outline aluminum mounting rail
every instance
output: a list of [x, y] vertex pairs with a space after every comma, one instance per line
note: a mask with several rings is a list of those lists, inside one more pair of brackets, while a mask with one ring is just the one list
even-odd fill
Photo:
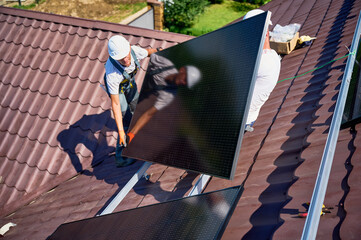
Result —
[[[321, 212], [326, 192], [334, 155], [340, 128], [345, 105], [349, 87], [354, 64], [355, 62], [355, 54], [351, 54], [348, 58], [340, 90], [332, 120], [323, 154], [314, 189], [302, 235], [302, 240], [312, 240], [316, 238]], [[350, 52], [356, 52], [359, 44], [361, 29], [361, 12], [360, 12], [351, 47]]]
[[146, 172], [148, 168], [153, 164], [149, 162], [144, 162], [142, 166], [133, 176], [128, 182], [122, 189], [108, 205], [98, 216], [99, 216], [112, 213], [115, 209], [126, 196], [140, 179], [144, 176], [145, 177], [147, 177]]
[[[121, 202], [131, 190], [139, 180], [143, 177], [147, 178], [149, 177], [146, 172], [148, 168], [153, 164], [149, 162], [145, 162], [142, 166], [133, 176], [117, 195], [114, 198], [98, 216], [102, 216], [103, 215], [112, 213], [115, 209]], [[192, 189], [188, 195], [188, 196], [192, 196], [197, 195], [201, 193], [211, 177], [211, 176], [203, 174], [201, 174], [201, 175]]]

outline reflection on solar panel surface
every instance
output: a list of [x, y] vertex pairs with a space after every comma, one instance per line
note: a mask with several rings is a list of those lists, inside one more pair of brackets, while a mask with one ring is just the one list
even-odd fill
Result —
[[131, 123], [130, 130], [135, 133], [135, 137], [123, 152], [124, 156], [158, 163], [229, 179], [233, 177], [242, 139], [250, 97], [250, 92], [253, 88], [254, 75], [258, 68], [258, 64], [265, 36], [265, 25], [267, 13], [228, 26], [157, 53], [151, 57], [140, 95], [140, 99]]
[[66, 239], [86, 240], [93, 239], [105, 239], [109, 240], [130, 239], [162, 239], [166, 240], [179, 239], [202, 239], [206, 240], [215, 239], [220, 239], [238, 201], [243, 190], [240, 186], [203, 194], [181, 199], [148, 206], [133, 209], [74, 222], [63, 224], [50, 236], [49, 240]]

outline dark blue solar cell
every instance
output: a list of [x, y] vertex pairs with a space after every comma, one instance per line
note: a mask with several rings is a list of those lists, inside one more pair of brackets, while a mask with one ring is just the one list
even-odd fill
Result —
[[215, 239], [220, 239], [239, 199], [244, 189], [238, 186], [217, 191], [152, 205], [133, 209], [74, 222], [63, 224], [48, 238], [49, 240], [66, 239], [86, 240], [93, 239], [115, 240], [124, 239], [136, 240], [145, 239], [169, 240], [178, 239], [202, 239], [206, 240]]
[[224, 178], [233, 178], [243, 136], [244, 127], [250, 99], [266, 32], [266, 27], [267, 12], [246, 20], [241, 21], [162, 51], [151, 56], [150, 62], [142, 88], [139, 101], [129, 129], [136, 136], [124, 151], [122, 155], [141, 160], [149, 161]]

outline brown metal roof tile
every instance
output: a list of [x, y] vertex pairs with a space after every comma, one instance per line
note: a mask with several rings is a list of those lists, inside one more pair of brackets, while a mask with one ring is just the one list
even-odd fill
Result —
[[[299, 199], [303, 199], [304, 202], [310, 199], [322, 152], [323, 147], [327, 136], [327, 128], [337, 92], [338, 91], [339, 77], [343, 74], [337, 70], [326, 68], [311, 75], [297, 79], [291, 82], [277, 85], [276, 90], [280, 87], [284, 88], [290, 85], [290, 91], [280, 93], [272, 94], [269, 103], [271, 104], [266, 103], [260, 114], [259, 119], [271, 118], [273, 113], [273, 115], [277, 117], [271, 128], [266, 141], [261, 143], [262, 148], [257, 154], [257, 161], [276, 158], [271, 155], [267, 156], [265, 153], [271, 151], [271, 147], [267, 147], [267, 142], [274, 137], [285, 135], [290, 137], [283, 140], [272, 139], [273, 148], [277, 150], [278, 142], [283, 143], [281, 148], [283, 152], [273, 163], [278, 166], [274, 174], [269, 174], [269, 178], [262, 184], [269, 184], [273, 188], [268, 187], [268, 190], [263, 193], [258, 193], [259, 197], [258, 199], [264, 202], [261, 206], [254, 207], [250, 204], [245, 204], [244, 211], [242, 214], [247, 214], [247, 210], [251, 212], [243, 220], [252, 222], [252, 229], [238, 230], [239, 235], [245, 238], [252, 236], [253, 230], [260, 229], [266, 230], [268, 225], [276, 226], [281, 223], [282, 227], [277, 232], [276, 238], [284, 239], [280, 236], [300, 236], [305, 220], [291, 217], [295, 215], [291, 205], [291, 210], [286, 207], [284, 215], [281, 213], [282, 218], [291, 223], [289, 224], [279, 222], [263, 223], [258, 221], [269, 217], [265, 211], [272, 208], [267, 207], [267, 199], [261, 199], [269, 191], [276, 195], [276, 189], [281, 186], [270, 182], [274, 176], [276, 180], [289, 174], [286, 172], [282, 172], [285, 166], [280, 164], [280, 156], [284, 161], [291, 157], [290, 153], [292, 153], [294, 161], [290, 162], [290, 169], [296, 169], [295, 176], [300, 178], [295, 182], [290, 182], [291, 187], [288, 194], [292, 197], [292, 202], [298, 202], [298, 208], [302, 207]], [[316, 61], [319, 66], [330, 60], [334, 59], [337, 48], [332, 48], [332, 44], [338, 44], [335, 37], [329, 38], [327, 51], [322, 50], [325, 42], [322, 38], [328, 37], [330, 33], [329, 28], [322, 30], [329, 33], [322, 35], [322, 31], [320, 36], [310, 48], [306, 59], [298, 74], [314, 68]], [[288, 64], [284, 67], [286, 63], [292, 64], [296, 63], [301, 64], [302, 60], [297, 62], [297, 59], [291, 59], [292, 55], [300, 51], [307, 53], [304, 48], [284, 57], [282, 64], [281, 76], [287, 71], [286, 78], [289, 70], [291, 73], [295, 67]], [[253, 178], [249, 177], [247, 181], [255, 182], [250, 188], [261, 185], [262, 180], [258, 178], [261, 174], [258, 169], [263, 169], [256, 163], [252, 169]], [[235, 230], [231, 227], [237, 225], [238, 229], [242, 228], [238, 221], [233, 223], [233, 218], [239, 218], [236, 211], [225, 233], [225, 239], [231, 239]], [[312, 20], [316, 20], [309, 25], [309, 29], [315, 29], [319, 23], [318, 18], [312, 16], [315, 14], [321, 15], [325, 12], [320, 8], [310, 13], [310, 24]], [[279, 98], [283, 98], [284, 94], [286, 94], [285, 102], [280, 105], [281, 111], [275, 115], [275, 111], [270, 110], [270, 107], [280, 103]], [[249, 147], [248, 141], [252, 136], [247, 133], [241, 148]], [[213, 189], [217, 188], [217, 179], [213, 179], [207, 187]], [[346, 52], [341, 49], [337, 56], [343, 56]], [[294, 166], [298, 166], [297, 159], [304, 161], [300, 166], [295, 168]], [[301, 138], [297, 141], [298, 129], [300, 129]], [[328, 236], [325, 231], [321, 229], [321, 236]], [[247, 186], [243, 196], [248, 197]], [[248, 151], [255, 152], [254, 148], [247, 148]], [[324, 18], [327, 19], [324, 23], [328, 25], [327, 20], [333, 18]], [[295, 124], [293, 128], [287, 122]], [[306, 131], [302, 134], [303, 128], [304, 126]], [[316, 5], [322, 6], [321, 1]], [[290, 233], [298, 233], [295, 235], [290, 235]], [[323, 52], [317, 51], [317, 47]], [[257, 120], [255, 126], [257, 132]], [[297, 186], [297, 192], [293, 191]], [[315, 113], [316, 118], [312, 117]], [[315, 152], [319, 153], [316, 157]], [[315, 52], [311, 52], [314, 48]], [[255, 142], [251, 142], [258, 146]], [[338, 66], [343, 66], [338, 63]], [[306, 143], [310, 145], [303, 145]]]
[[[294, 9], [293, 2], [295, 1], [287, 1], [282, 4], [277, 6], [277, 10], [275, 9], [269, 9], [272, 13], [272, 14], [271, 18], [272, 22], [276, 22], [281, 25], [287, 25], [288, 23], [287, 21], [287, 24], [282, 24], [284, 23], [280, 22], [280, 19], [283, 19], [284, 22], [286, 22], [288, 18], [293, 16], [290, 11], [290, 15], [286, 16], [288, 12], [290, 9]], [[278, 14], [281, 12], [283, 14]]]
[[[9, 159], [15, 160], [15, 158], [10, 158], [15, 155], [16, 155], [11, 152], [13, 147], [21, 148], [20, 147], [22, 142], [18, 141], [19, 145], [11, 144], [15, 141], [13, 140], [19, 137], [16, 135], [9, 134], [8, 132], [4, 131], [0, 131], [0, 136], [2, 140], [0, 143], [0, 156], [2, 157], [6, 157], [8, 153], [10, 157]], [[20, 140], [24, 140], [25, 142], [25, 138]], [[17, 150], [16, 153], [18, 152]]]
[[[107, 59], [106, 42], [113, 35], [118, 33], [113, 29], [119, 29], [137, 44], [143, 47], [168, 47], [193, 37], [169, 33], [157, 32], [113, 24], [88, 20], [82, 20], [54, 15], [6, 8], [1, 8], [0, 46], [1, 52], [0, 67], [5, 71], [1, 80], [0, 91], [4, 97], [1, 101], [1, 111], [7, 117], [0, 122], [1, 130], [0, 134], [5, 137], [0, 147], [4, 161], [29, 165], [27, 172], [18, 171], [24, 178], [28, 176], [29, 185], [22, 179], [18, 188], [40, 185], [41, 187], [24, 197], [24, 203], [68, 177], [85, 168], [101, 163], [108, 154], [113, 151], [116, 140], [115, 123], [111, 116], [109, 99], [99, 84], [103, 82], [104, 64]], [[107, 179], [104, 184], [110, 184], [111, 189], [116, 190], [112, 184], [117, 183], [121, 185], [130, 178], [131, 171], [127, 174], [122, 173], [119, 180], [119, 172], [106, 168], [104, 170], [94, 172], [96, 178]], [[78, 211], [79, 216], [66, 217], [69, 221], [97, 211], [105, 204], [112, 193], [102, 190], [108, 196], [100, 199], [98, 195], [93, 195], [94, 203], [83, 205], [85, 212]], [[7, 201], [0, 212], [11, 211], [21, 206], [21, 202], [13, 203]], [[145, 74], [142, 70], [136, 80], [140, 85]], [[8, 192], [20, 196], [25, 193], [16, 190]], [[74, 207], [69, 202], [69, 210], [62, 209], [66, 212], [74, 211]], [[64, 204], [73, 198], [69, 196], [62, 200]], [[148, 61], [142, 61], [142, 67], [146, 69]], [[11, 177], [7, 181], [16, 183], [16, 178]], [[17, 148], [10, 145], [17, 146], [20, 142], [25, 147]], [[86, 199], [89, 195], [84, 193], [81, 198]], [[42, 172], [52, 173], [41, 177]], [[72, 186], [81, 189], [88, 189], [81, 186]], [[13, 34], [6, 34], [10, 28]], [[52, 180], [49, 176], [59, 176]], [[44, 214], [44, 223], [48, 217]], [[99, 208], [94, 210], [90, 205]], [[113, 168], [115, 163], [111, 161]], [[140, 168], [138, 164], [133, 166]]]
[[[339, 151], [338, 149], [346, 150], [348, 147], [350, 139], [345, 139], [344, 137], [344, 141], [339, 141], [336, 152], [335, 156], [334, 165], [332, 169], [330, 182], [324, 204], [327, 206], [336, 209], [331, 210], [331, 214], [326, 214], [325, 216], [321, 217], [320, 226], [319, 225], [320, 230], [318, 236], [320, 238], [332, 238], [332, 231], [327, 231], [327, 229], [337, 229], [336, 225], [340, 222], [339, 221], [337, 215], [340, 217], [342, 215], [338, 215], [339, 210], [335, 207], [342, 198], [343, 191], [340, 191], [341, 186], [340, 181], [343, 177], [347, 176], [347, 172], [344, 167], [344, 161], [337, 161], [340, 159], [347, 159], [350, 153], [347, 151]], [[306, 183], [305, 180], [310, 179], [308, 184], [312, 186], [313, 182], [315, 181], [314, 177], [308, 177], [310, 172], [314, 172], [318, 168], [313, 168], [309, 166], [306, 170], [305, 168], [302, 175], [301, 169], [295, 173], [302, 178], [294, 184], [294, 185], [290, 190], [290, 194], [296, 199], [302, 199], [301, 193], [305, 191], [301, 191], [302, 187], [304, 188]], [[291, 216], [283, 215], [286, 220], [285, 225], [281, 227], [277, 235], [285, 232], [289, 226], [293, 224], [297, 220]], [[291, 202], [285, 207], [298, 209], [301, 211], [305, 211], [304, 207], [301, 205], [305, 202], [299, 201]], [[322, 152], [318, 152], [318, 156], [314, 156], [311, 158], [309, 156], [305, 156], [307, 160], [306, 161], [314, 159], [320, 159]], [[314, 155], [315, 151], [308, 150], [308, 152]], [[312, 191], [307, 194], [309, 198]], [[307, 167], [307, 165], [302, 164], [302, 167]], [[302, 230], [298, 230], [298, 234], [300, 234]], [[306, 177], [302, 176], [307, 173]], [[303, 201], [307, 201], [307, 197], [306, 200], [304, 198]], [[335, 222], [335, 218], [337, 221]]]
[[[22, 163], [18, 163], [17, 161], [8, 161], [9, 165], [7, 165], [7, 169], [10, 170], [6, 173], [3, 173], [4, 180], [4, 184], [9, 187], [14, 188], [15, 188], [19, 191], [28, 191], [27, 186], [28, 182], [24, 179], [30, 179], [30, 178], [33, 168], [31, 168]], [[8, 199], [7, 202], [11, 202], [15, 199]], [[17, 176], [17, 178], [16, 179], [10, 176]], [[43, 175], [46, 172], [42, 172]], [[24, 181], [19, 181], [19, 180], [23, 180]]]
[[[5, 183], [0, 185], [0, 193], [3, 199], [4, 199], [2, 203], [4, 205], [5, 205], [14, 201], [18, 200], [23, 197], [24, 193], [24, 191], [20, 191], [16, 189], [12, 186], [7, 186]], [[5, 224], [8, 222], [4, 223]]]
[[[135, 28], [107, 23], [13, 9], [0, 8], [0, 69], [4, 74], [0, 83], [1, 112], [6, 118], [0, 120], [0, 145], [1, 161], [5, 162], [0, 168], [0, 176], [5, 176], [8, 183], [23, 189], [31, 190], [31, 183], [42, 185], [33, 195], [4, 184], [0, 184], [0, 200], [25, 197], [22, 203], [7, 201], [5, 206], [12, 211], [57, 184], [61, 183], [55, 190], [39, 197], [34, 203], [20, 209], [6, 219], [20, 224], [9, 233], [10, 240], [25, 236], [43, 239], [50, 235], [61, 223], [94, 216], [125, 183], [140, 166], [141, 162], [136, 163], [127, 169], [115, 169], [113, 157], [106, 157], [113, 149], [116, 139], [115, 126], [109, 111], [109, 101], [98, 85], [102, 80], [107, 52], [103, 44], [112, 35], [121, 32], [134, 44], [144, 47], [168, 47], [192, 37]], [[253, 238], [257, 237], [282, 239], [299, 238], [304, 224], [304, 219], [295, 217], [299, 211], [304, 211], [302, 204], [310, 200], [345, 64], [345, 59], [301, 77], [279, 83], [260, 113], [253, 133], [245, 133], [234, 181], [212, 178], [205, 191], [216, 190], [241, 184], [245, 180], [245, 190], [225, 231], [224, 239]], [[274, 0], [261, 7], [273, 11], [272, 20], [274, 24], [300, 23], [302, 27], [299, 33], [317, 37], [312, 46], [295, 50], [290, 54], [283, 57], [280, 80], [311, 70], [348, 53], [344, 45], [350, 45], [356, 21], [355, 16], [361, 8], [361, 1], [299, 0], [288, 1]], [[360, 170], [356, 160], [359, 156], [359, 135], [341, 131], [331, 178], [325, 204], [335, 205], [343, 200], [344, 212], [339, 205], [337, 210], [321, 218], [318, 238], [330, 238], [339, 234], [343, 238], [352, 238], [359, 235], [356, 218], [361, 214], [357, 207], [360, 200], [357, 174]], [[197, 179], [196, 175], [154, 164], [147, 171], [152, 174], [149, 182], [141, 180], [116, 209], [118, 211], [184, 196]], [[70, 181], [64, 181], [77, 172], [80, 162], [82, 169], [89, 167], [84, 174]], [[29, 185], [14, 180], [13, 175], [29, 178]], [[353, 165], [353, 170], [342, 169], [344, 163], [350, 159]], [[340, 183], [346, 179], [351, 190], [346, 192]], [[141, 84], [145, 71], [141, 71], [136, 81]], [[6, 34], [9, 29], [16, 29], [20, 34]], [[27, 169], [13, 170], [15, 166], [27, 166]], [[26, 35], [22, 44], [18, 41], [21, 34]], [[141, 66], [146, 69], [147, 59]], [[33, 230], [41, 225], [42, 231]], [[27, 81], [22, 81], [21, 76], [26, 76]], [[100, 164], [92, 169], [90, 164]], [[42, 101], [50, 103], [42, 107]], [[91, 141], [83, 136], [91, 136]], [[7, 120], [13, 117], [14, 123]]]
[[[359, 184], [360, 180], [360, 174], [355, 174], [361, 170], [361, 168], [359, 164], [356, 165], [357, 159], [353, 158], [349, 162], [353, 165], [347, 165], [348, 169], [349, 177], [343, 179], [343, 184], [346, 181], [349, 186], [349, 189], [345, 186], [343, 199], [345, 199], [344, 202], [340, 202], [338, 205], [339, 211], [343, 221], [339, 231], [340, 231], [340, 235], [344, 238], [353, 239], [357, 239], [360, 235], [360, 231], [354, 231], [359, 228], [359, 226], [356, 220], [358, 215], [359, 217], [361, 213], [360, 208], [358, 203], [361, 201], [360, 196], [360, 188]], [[359, 150], [353, 154], [359, 156], [360, 152]], [[350, 172], [350, 167], [353, 169]], [[360, 141], [360, 139], [357, 140]]]

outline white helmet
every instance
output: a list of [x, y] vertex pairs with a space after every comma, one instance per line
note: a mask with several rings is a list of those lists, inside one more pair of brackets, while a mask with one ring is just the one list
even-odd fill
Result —
[[[261, 14], [265, 12], [266, 11], [264, 11], [260, 9], [255, 9], [253, 10], [252, 10], [248, 12], [247, 13], [243, 18], [243, 20], [250, 18], [259, 14]], [[271, 19], [269, 23], [271, 25], [273, 25]]]
[[194, 66], [188, 65], [186, 66], [185, 66], [187, 73], [187, 85], [190, 89], [191, 88], [198, 83], [201, 79], [202, 75], [199, 69]]
[[108, 50], [109, 54], [114, 60], [118, 60], [122, 59], [128, 55], [130, 51], [130, 45], [128, 41], [123, 37], [119, 35], [115, 35], [117, 36], [113, 36], [109, 39], [108, 46]]

